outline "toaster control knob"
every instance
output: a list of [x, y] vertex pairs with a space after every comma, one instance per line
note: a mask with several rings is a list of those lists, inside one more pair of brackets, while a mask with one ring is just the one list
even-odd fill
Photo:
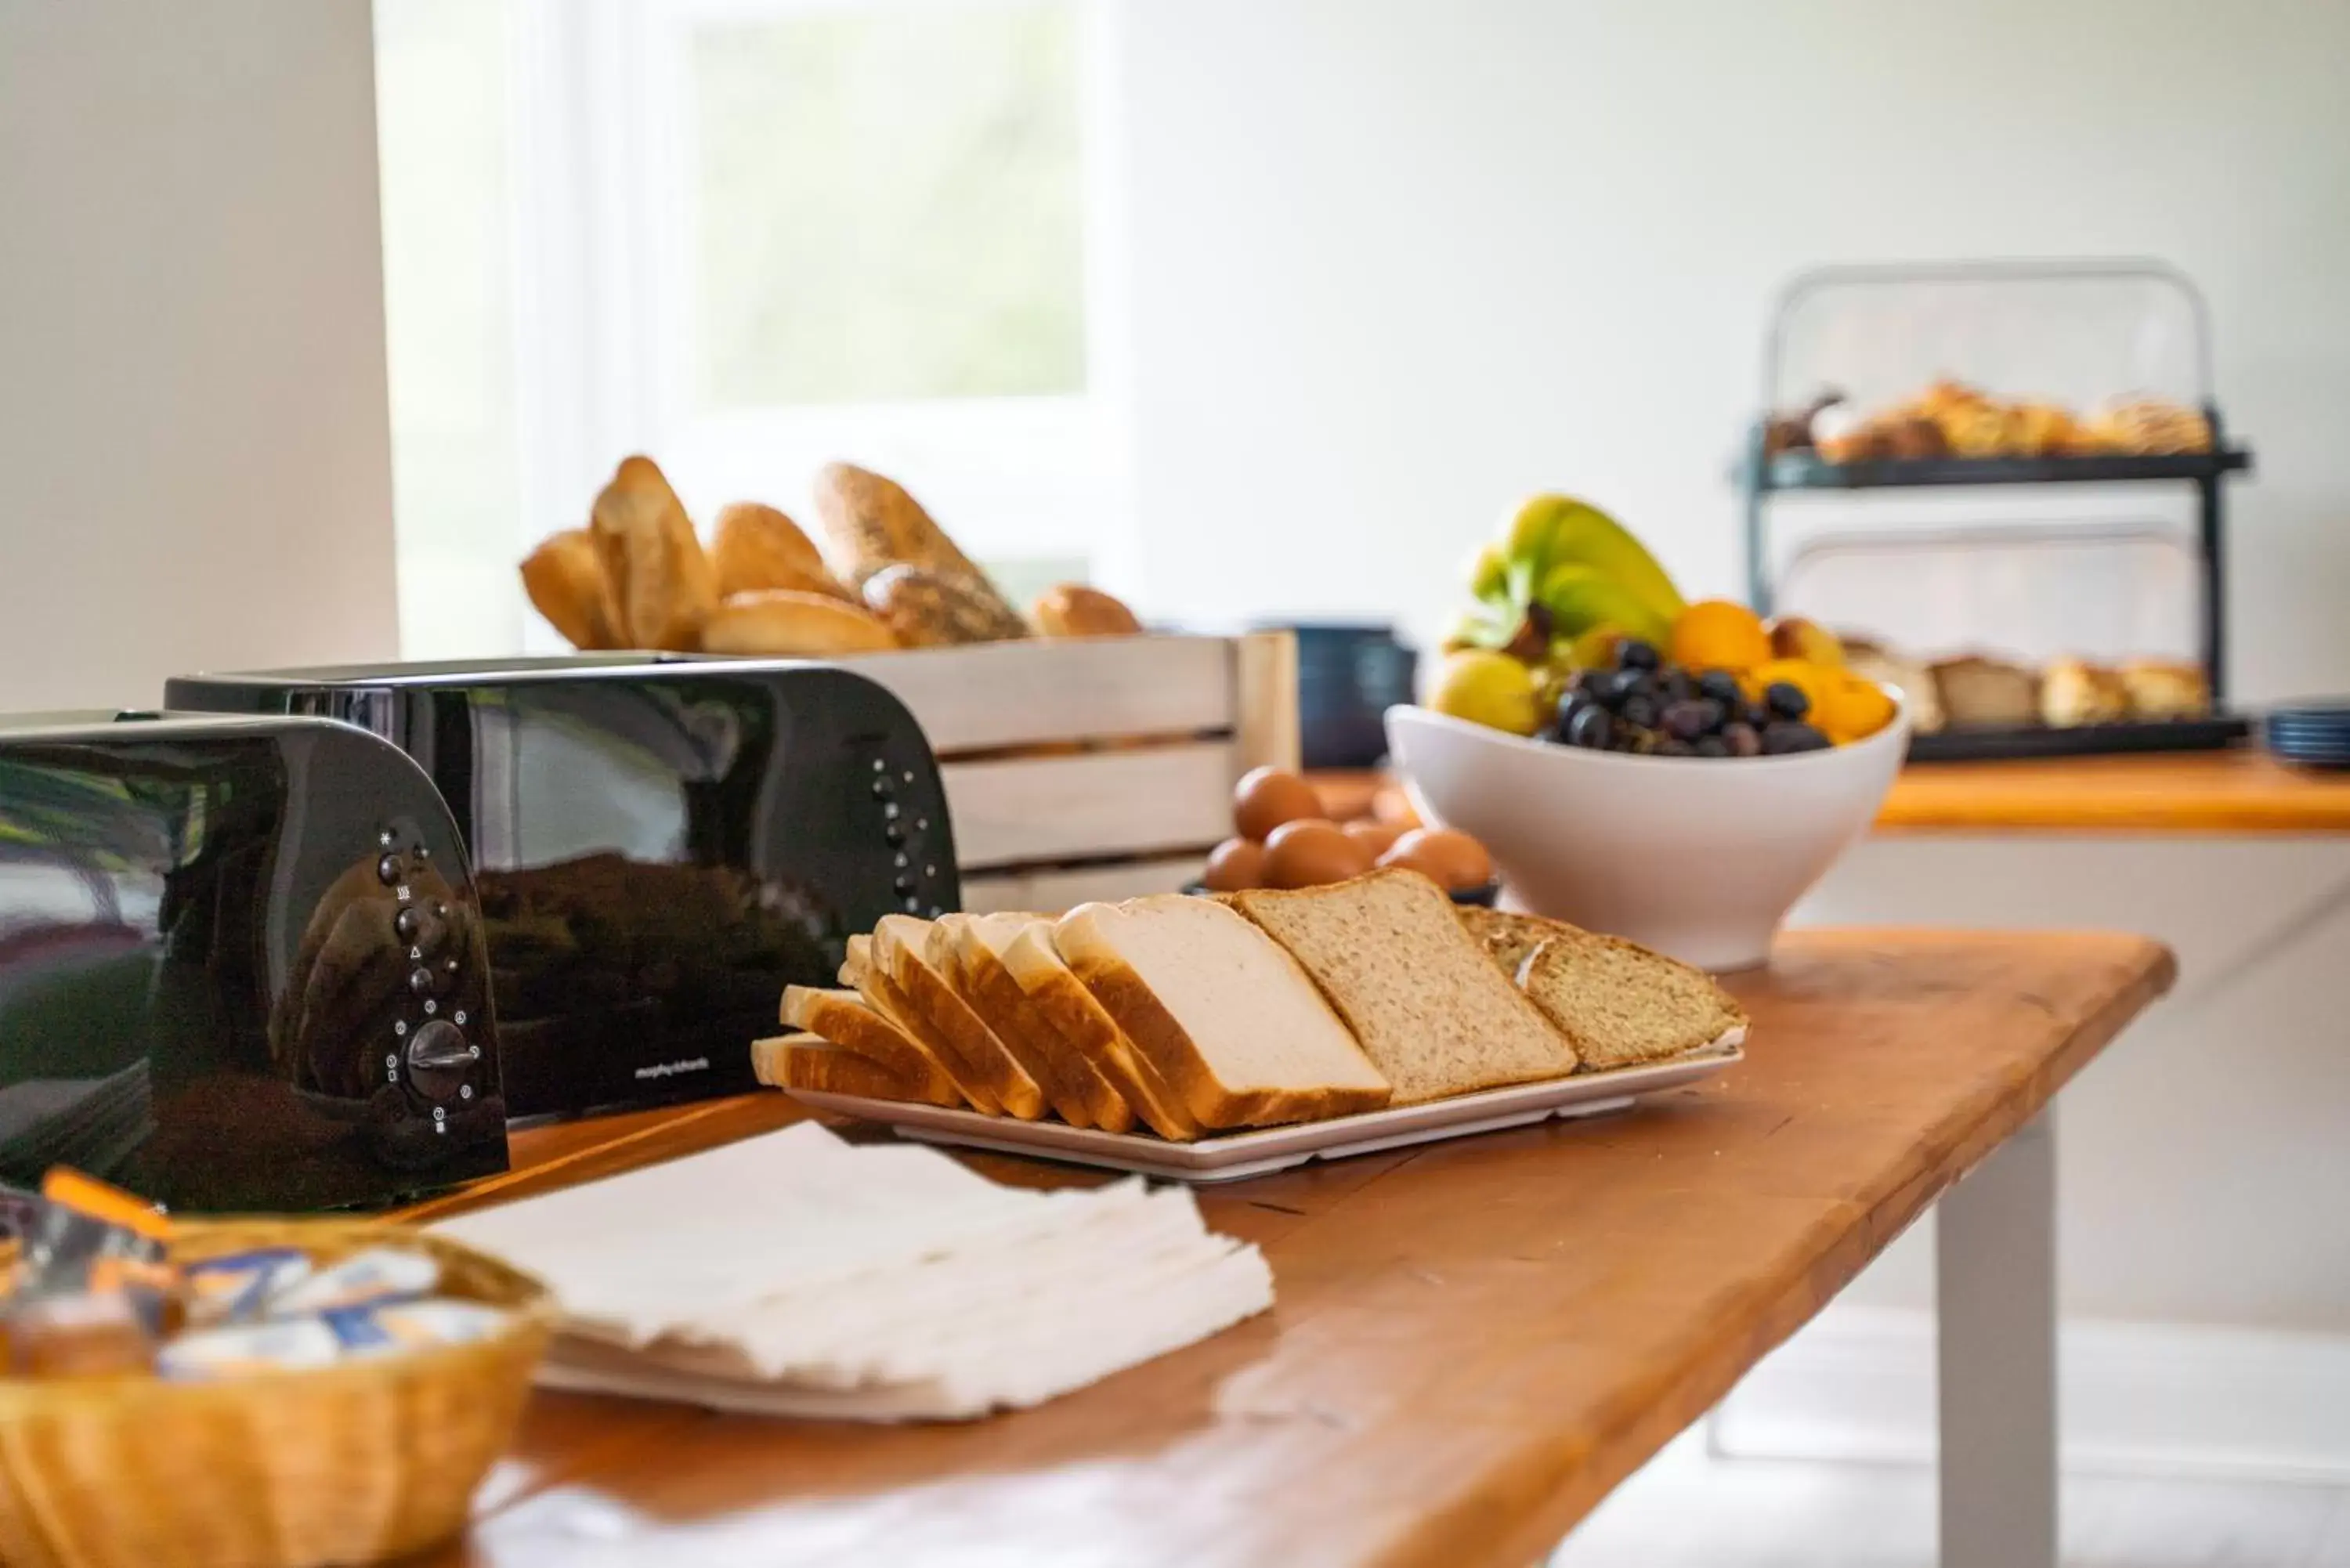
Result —
[[410, 1084], [430, 1099], [443, 1100], [456, 1097], [477, 1054], [460, 1029], [445, 1020], [431, 1020], [413, 1033], [405, 1050]]
[[411, 993], [419, 997], [431, 997], [439, 990], [439, 979], [430, 968], [421, 965], [411, 971], [408, 978], [407, 985]]
[[403, 943], [428, 950], [437, 945], [441, 933], [439, 923], [420, 905], [411, 904], [400, 908], [395, 914], [393, 923], [395, 933]]
[[380, 857], [377, 863], [376, 869], [379, 879], [386, 886], [397, 885], [404, 879], [405, 868], [402, 860], [397, 854], [386, 853]]

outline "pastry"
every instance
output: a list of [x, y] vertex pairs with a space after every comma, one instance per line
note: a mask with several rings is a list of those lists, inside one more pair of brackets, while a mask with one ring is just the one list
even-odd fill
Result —
[[1045, 591], [1033, 604], [1030, 616], [1044, 636], [1056, 638], [1137, 635], [1144, 628], [1125, 603], [1099, 590], [1079, 584], [1060, 584]]
[[701, 645], [703, 652], [776, 657], [832, 655], [886, 650], [899, 647], [899, 640], [880, 620], [857, 606], [826, 595], [783, 590], [765, 590], [731, 596], [703, 626]]
[[612, 584], [593, 535], [586, 528], [560, 531], [542, 542], [521, 564], [520, 572], [527, 596], [543, 617], [576, 648], [585, 650], [613, 649], [627, 646]]
[[595, 499], [592, 514], [593, 534], [617, 597], [626, 645], [640, 649], [690, 651], [699, 647], [702, 625], [718, 607], [717, 577], [682, 505], [656, 463], [641, 455], [624, 459], [614, 478]]
[[886, 566], [864, 583], [863, 595], [867, 607], [891, 629], [900, 642], [909, 647], [947, 646], [1022, 639], [1031, 635], [1029, 626], [984, 583], [970, 578], [908, 565]]
[[2175, 455], [2210, 452], [2212, 439], [2209, 421], [2200, 411], [2162, 400], [2147, 398], [2122, 401], [2102, 411], [2088, 426], [2091, 436], [2105, 451], [2138, 455]]
[[2052, 660], [2042, 672], [2039, 708], [2043, 721], [2053, 727], [2071, 727], [2119, 721], [2129, 717], [2132, 706], [2129, 691], [2116, 672], [2073, 657]]
[[785, 513], [756, 503], [735, 503], [723, 509], [716, 521], [711, 551], [721, 596], [771, 589], [816, 593], [847, 599], [852, 596], [828, 571], [817, 548]]
[[2207, 675], [2200, 666], [2185, 662], [2134, 659], [2121, 664], [2116, 674], [2126, 690], [2134, 714], [2150, 720], [2201, 717], [2210, 711], [2210, 696]]
[[1953, 728], [2014, 727], [2036, 724], [2040, 716], [2038, 680], [2029, 670], [1975, 655], [1935, 662], [1929, 669], [1946, 723]]

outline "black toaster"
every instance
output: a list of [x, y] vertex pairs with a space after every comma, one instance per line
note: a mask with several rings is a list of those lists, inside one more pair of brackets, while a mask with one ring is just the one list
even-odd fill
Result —
[[463, 842], [432, 782], [408, 756], [369, 733], [323, 720], [99, 714], [0, 718], [0, 1179], [30, 1185], [52, 1164], [73, 1165], [181, 1210], [287, 1211], [379, 1204], [507, 1168], [506, 1118], [478, 906]]
[[779, 1032], [778, 1003], [786, 984], [834, 985], [847, 940], [892, 912], [941, 913], [960, 906], [955, 856], [940, 774], [927, 740], [905, 706], [877, 682], [841, 669], [803, 662], [619, 655], [205, 675], [169, 682], [169, 708], [323, 715], [366, 728], [408, 752], [438, 784], [469, 846], [481, 893], [509, 1111], [519, 1118], [726, 1094], [754, 1087], [749, 1044]]

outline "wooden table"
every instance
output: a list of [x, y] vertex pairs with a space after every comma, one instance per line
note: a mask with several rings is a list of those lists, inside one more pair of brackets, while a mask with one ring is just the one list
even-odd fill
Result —
[[[1503, 1132], [1202, 1189], [1210, 1223], [1263, 1245], [1278, 1279], [1273, 1314], [1037, 1410], [963, 1426], [867, 1428], [717, 1416], [671, 1407], [547, 1393], [533, 1401], [515, 1452], [484, 1490], [470, 1538], [431, 1563], [592, 1568], [626, 1564], [1373, 1564], [1440, 1568], [1535, 1563], [1609, 1490], [1716, 1401], [1938, 1199], [1941, 1200], [1945, 1562], [1956, 1568], [2048, 1568], [2055, 1560], [2051, 1096], [2172, 980], [2169, 954], [2143, 938], [1809, 931], [1787, 937], [1773, 967], [1731, 981], [1754, 1016], [1748, 1064], [1652, 1106], [1609, 1118]], [[783, 1125], [791, 1103], [772, 1095], [523, 1134], [515, 1175], [428, 1207], [434, 1214], [645, 1163]], [[990, 1157], [989, 1174], [1041, 1184], [1085, 1179], [1052, 1167]]]
[[[2290, 768], [2254, 748], [2231, 751], [1990, 763], [1911, 763], [1898, 776], [1875, 826], [1881, 831], [2125, 832], [2218, 835], [2259, 833], [2325, 834], [2350, 832], [2350, 774]], [[1378, 773], [1314, 774], [1332, 816], [1343, 820], [1369, 814], [1374, 796], [1388, 781]]]

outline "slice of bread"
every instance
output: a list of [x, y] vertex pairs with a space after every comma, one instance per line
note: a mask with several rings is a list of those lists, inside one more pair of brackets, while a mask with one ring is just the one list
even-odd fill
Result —
[[1054, 929], [1054, 946], [1157, 1075], [1203, 1127], [1229, 1127], [1313, 1120], [1378, 1108], [1388, 1103], [1392, 1090], [1295, 961], [1251, 922], [1219, 902], [1181, 895], [1159, 895], [1113, 905], [1091, 902], [1069, 911]]
[[968, 1067], [955, 1049], [924, 1017], [890, 977], [877, 965], [868, 965], [858, 988], [860, 994], [879, 1015], [889, 1022], [920, 1044], [938, 1063], [971, 1107], [989, 1115], [1003, 1115], [1003, 1103], [979, 1075]]
[[1030, 926], [1051, 924], [1047, 917], [1016, 912], [945, 918], [938, 924], [951, 934], [953, 950], [951, 977], [960, 992], [1039, 1080], [1060, 1116], [1072, 1126], [1120, 1133], [1130, 1131], [1135, 1121], [1133, 1108], [1087, 1057], [1070, 1046], [1003, 965], [1002, 951]]
[[791, 1028], [816, 1035], [827, 1043], [868, 1058], [884, 1070], [910, 1082], [929, 1103], [958, 1105], [965, 1102], [949, 1073], [926, 1046], [874, 1009], [857, 992], [795, 986], [786, 987], [782, 1006], [782, 1021]]
[[1008, 1114], [1021, 1120], [1038, 1120], [1047, 1110], [1045, 1096], [1035, 1080], [958, 992], [931, 960], [934, 923], [906, 915], [884, 916], [873, 933], [869, 962], [876, 971], [887, 972], [919, 1016], [924, 1019]]
[[1156, 1134], [1171, 1141], [1196, 1139], [1201, 1130], [1199, 1122], [1139, 1055], [1113, 1018], [1061, 959], [1051, 940], [1051, 927], [1041, 922], [1021, 931], [999, 954], [1004, 968], [1061, 1037], [1066, 1046], [1086, 1057]]
[[1543, 941], [1554, 936], [1579, 934], [1581, 929], [1546, 917], [1492, 909], [1475, 906], [1456, 906], [1457, 916], [1465, 929], [1513, 980], [1527, 955]]
[[1617, 938], [1581, 932], [1552, 938], [1537, 946], [1521, 966], [1520, 981], [1530, 1001], [1571, 1041], [1586, 1069], [1604, 1069], [1660, 1060], [1705, 1046], [1746, 1022], [1742, 1010], [1701, 971]]
[[844, 961], [837, 973], [838, 984], [853, 989], [861, 989], [865, 974], [869, 967], [871, 938], [865, 933], [848, 937], [846, 945]]
[[946, 1106], [961, 1106], [962, 1097], [946, 1086], [942, 1098], [914, 1081], [889, 1071], [867, 1056], [828, 1043], [808, 1033], [755, 1041], [752, 1048], [754, 1068], [760, 1081], [775, 1087]]
[[1237, 908], [1297, 958], [1352, 1031], [1368, 1057], [1394, 1087], [1393, 1104], [1400, 1106], [1568, 1074], [1576, 1064], [1573, 1049], [1465, 930], [1447, 893], [1419, 873], [1390, 867], [1333, 885], [1293, 891], [1253, 890], [1235, 895]]

